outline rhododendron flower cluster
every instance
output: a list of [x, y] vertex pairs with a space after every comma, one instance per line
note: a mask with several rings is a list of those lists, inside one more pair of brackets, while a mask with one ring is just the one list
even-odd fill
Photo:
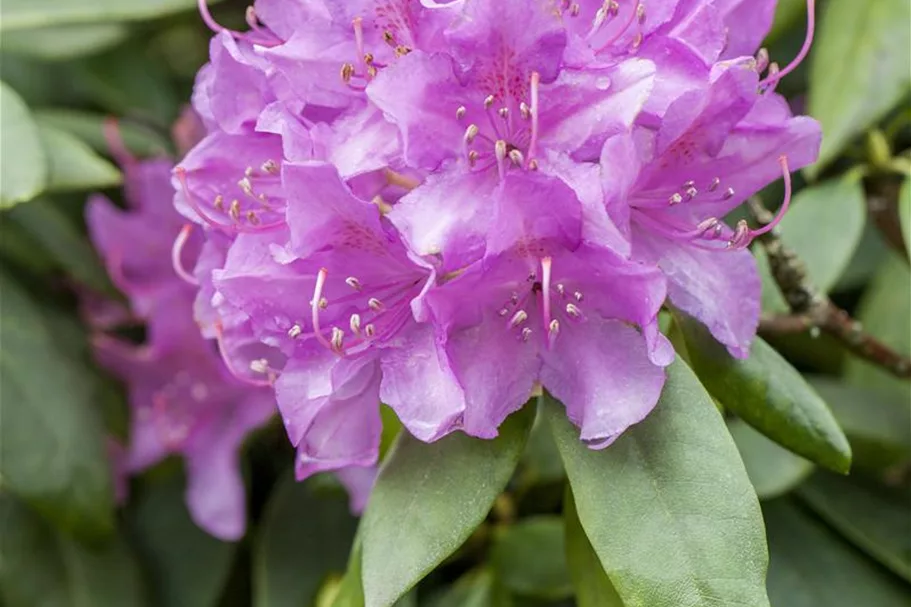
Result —
[[[186, 500], [191, 516], [201, 528], [224, 540], [236, 540], [243, 536], [246, 523], [246, 499], [238, 452], [248, 434], [265, 423], [276, 412], [271, 388], [240, 381], [228, 370], [217, 352], [215, 342], [202, 336], [193, 317], [195, 290], [173, 270], [198, 257], [203, 244], [201, 234], [192, 234], [170, 204], [174, 194], [170, 184], [173, 162], [166, 158], [139, 161], [129, 156], [116, 135], [116, 127], [109, 125], [109, 140], [125, 172], [125, 209], [120, 209], [102, 194], [91, 197], [86, 210], [89, 233], [116, 286], [127, 296], [128, 306], [87, 293], [83, 304], [90, 325], [98, 331], [92, 340], [98, 361], [126, 384], [131, 407], [129, 437], [125, 447], [112, 439], [110, 448], [121, 500], [125, 497], [127, 476], [144, 470], [175, 453], [185, 458], [187, 477]], [[342, 470], [339, 477], [351, 491], [353, 507], [361, 508], [372, 483], [373, 470]], [[115, 335], [116, 330], [145, 323], [147, 337], [141, 345]]]
[[586, 444], [604, 448], [655, 407], [675, 351], [658, 329], [657, 314], [666, 301], [701, 320], [735, 356], [746, 357], [759, 320], [759, 279], [747, 244], [770, 227], [728, 226], [722, 217], [766, 184], [784, 176], [789, 198], [789, 172], [814, 161], [821, 136], [814, 120], [794, 116], [774, 86], [795, 64], [780, 70], [758, 46], [770, 26], [774, 0], [354, 0], [259, 0], [247, 13], [248, 31], [227, 31], [201, 10], [214, 31], [209, 62], [198, 75], [193, 101], [208, 133], [174, 170], [175, 205], [206, 239], [192, 279], [200, 285], [195, 314], [239, 380], [274, 391], [289, 437], [298, 450], [297, 476], [376, 462], [381, 428], [379, 402], [389, 404], [412, 435], [429, 442], [456, 431], [491, 439], [504, 419], [543, 387], [561, 401]]

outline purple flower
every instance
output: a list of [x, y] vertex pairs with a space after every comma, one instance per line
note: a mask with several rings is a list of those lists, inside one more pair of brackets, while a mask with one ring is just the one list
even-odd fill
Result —
[[176, 207], [203, 227], [208, 239], [197, 267], [197, 321], [216, 340], [233, 371], [251, 381], [275, 381], [275, 393], [290, 439], [298, 450], [297, 476], [376, 463], [381, 428], [379, 402], [388, 403], [413, 435], [428, 442], [456, 430], [489, 439], [502, 421], [542, 387], [560, 399], [588, 445], [602, 448], [652, 410], [674, 351], [657, 329], [657, 313], [667, 300], [701, 319], [736, 355], [747, 355], [758, 315], [758, 281], [746, 245], [760, 230], [722, 224], [721, 217], [759, 188], [815, 158], [819, 127], [810, 119], [793, 117], [773, 86], [794, 64], [779, 71], [763, 51], [751, 55], [770, 25], [774, 1], [674, 0], [635, 1], [359, 0], [355, 2], [260, 0], [248, 14], [249, 32], [229, 32], [216, 24], [210, 64], [199, 73], [194, 97], [209, 132], [175, 172]]

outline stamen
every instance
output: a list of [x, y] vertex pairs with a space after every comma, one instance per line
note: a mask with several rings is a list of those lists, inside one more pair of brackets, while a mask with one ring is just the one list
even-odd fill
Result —
[[206, 26], [215, 33], [220, 33], [226, 29], [215, 21], [208, 8], [207, 0], [198, 0], [198, 9], [202, 19]]
[[502, 107], [497, 112], [500, 117], [505, 120], [508, 120], [509, 116], [509, 109], [506, 107]]
[[553, 319], [548, 325], [548, 346], [552, 347], [555, 340], [559, 333], [560, 329], [560, 324], [557, 319]]
[[350, 83], [351, 80], [355, 72], [355, 68], [353, 64], [349, 63], [343, 63], [340, 72], [341, 80], [346, 84]]
[[570, 316], [574, 318], [581, 318], [581, 312], [579, 308], [575, 304], [571, 303], [567, 303], [565, 307], [566, 313]]
[[489, 95], [484, 99], [483, 104], [485, 109], [490, 109], [490, 108], [493, 104], [495, 100], [495, 96], [491, 94], [492, 95]]
[[471, 150], [468, 154], [468, 160], [471, 167], [475, 166], [479, 158], [479, 154], [476, 150]]
[[410, 191], [418, 187], [420, 183], [418, 180], [403, 174], [399, 173], [387, 168], [384, 172], [388, 184], [400, 187], [408, 191]]
[[330, 341], [333, 351], [341, 354], [343, 350], [343, 342], [345, 334], [342, 330], [337, 327], [332, 327], [331, 332], [331, 336]]
[[792, 185], [789, 167], [788, 165], [787, 156], [783, 155], [778, 159], [783, 173], [784, 185], [784, 199], [778, 212], [772, 221], [766, 225], [750, 233], [750, 241], [755, 238], [771, 231], [779, 224], [788, 210], [791, 201], [792, 193]]
[[311, 302], [311, 318], [314, 330], [314, 335], [319, 343], [331, 350], [335, 350], [333, 344], [323, 335], [320, 327], [319, 312], [321, 308], [324, 310], [322, 293], [328, 272], [327, 268], [321, 268], [318, 273]]
[[515, 166], [520, 167], [524, 164], [524, 157], [521, 151], [517, 149], [513, 149], [509, 151], [508, 156]]
[[357, 291], [360, 291], [362, 287], [360, 282], [355, 276], [350, 276], [345, 279], [346, 284], [350, 287]]
[[807, 33], [803, 45], [798, 54], [786, 67], [775, 73], [768, 76], [759, 83], [760, 87], [768, 87], [774, 85], [782, 78], [797, 68], [807, 55], [812, 45], [815, 31], [815, 0], [807, 0]]
[[521, 334], [523, 341], [525, 342], [529, 341], [530, 337], [532, 334], [532, 329], [526, 327], [522, 329]]
[[269, 370], [268, 361], [265, 359], [255, 359], [257, 360], [252, 360], [249, 364], [251, 371], [262, 374], [266, 374]]
[[[552, 257], [545, 257], [541, 259], [542, 277], [541, 285], [543, 321], [545, 326], [551, 326], [551, 306], [550, 295], [552, 267]], [[562, 290], [562, 285], [558, 285], [558, 290]]]
[[383, 303], [379, 299], [375, 298], [370, 298], [368, 301], [368, 307], [375, 311], [379, 311], [383, 309]]
[[302, 332], [302, 327], [298, 324], [294, 324], [288, 331], [288, 338], [295, 339], [300, 336]]
[[581, 302], [583, 300], [583, 296], [582, 292], [578, 291], [575, 291], [573, 295], [577, 302]]
[[505, 177], [506, 168], [505, 163], [505, 159], [507, 155], [507, 142], [501, 139], [496, 141], [495, 146], [495, 153], [499, 176], [502, 181]]
[[356, 53], [359, 61], [364, 64], [362, 66], [366, 72], [369, 65], [364, 60], [365, 53], [364, 49], [363, 30], [362, 18], [358, 16], [354, 18], [352, 23], [355, 35], [356, 49]]
[[122, 138], [118, 119], [113, 117], [107, 117], [103, 123], [103, 134], [108, 147], [112, 155], [119, 165], [127, 172], [136, 164], [136, 160], [128, 150]]
[[250, 385], [263, 387], [272, 385], [275, 379], [273, 374], [269, 373], [269, 380], [256, 380], [241, 374], [235, 367], [224, 346], [224, 332], [223, 327], [220, 321], [215, 321], [214, 326], [216, 337], [216, 345], [219, 353], [225, 365], [225, 367], [232, 376], [242, 382]]
[[271, 159], [267, 159], [261, 166], [261, 170], [266, 173], [273, 175], [280, 173], [280, 168], [277, 162]]
[[467, 144], [471, 144], [477, 136], [479, 132], [479, 127], [474, 124], [470, 124], [467, 128], [464, 135], [464, 142]]
[[459, 121], [460, 120], [464, 118], [467, 112], [467, 110], [465, 106], [459, 106], [456, 111], [456, 117]]
[[200, 285], [198, 280], [189, 272], [183, 268], [182, 259], [182, 252], [185, 245], [188, 240], [193, 228], [193, 224], [185, 224], [178, 235], [173, 244], [171, 254], [172, 265], [176, 274], [187, 283], [196, 286]]
[[520, 309], [513, 315], [508, 324], [512, 327], [516, 327], [526, 321], [528, 317], [528, 315], [525, 310]]
[[714, 177], [707, 189], [708, 189], [709, 192], [713, 192], [717, 189], [720, 184], [721, 181], [719, 177]]
[[764, 47], [760, 48], [756, 55], [755, 59], [756, 63], [755, 69], [757, 73], [762, 74], [768, 67], [770, 58], [768, 50]]
[[735, 194], [735, 190], [731, 187], [728, 187], [723, 195], [723, 200], [728, 200], [732, 198]]
[[627, 21], [619, 29], [616, 34], [598, 48], [595, 52], [599, 53], [607, 49], [619, 40], [627, 31], [637, 19], [639, 14], [639, 8], [642, 4], [639, 3], [633, 8]]
[[675, 193], [670, 196], [668, 200], [669, 204], [673, 206], [682, 202], [683, 198], [680, 194], [675, 192]]
[[361, 323], [361, 319], [360, 315], [355, 313], [356, 314], [352, 314], [349, 320], [349, 326], [352, 332], [356, 335], [360, 334]]
[[529, 120], [531, 116], [530, 108], [525, 102], [521, 102], [519, 108], [521, 116], [523, 120]]
[[375, 333], [375, 327], [373, 324], [369, 324], [365, 326], [364, 332], [367, 338], [371, 338], [374, 337]]
[[540, 75], [537, 71], [531, 73], [530, 92], [530, 99], [531, 103], [529, 109], [531, 117], [531, 129], [530, 142], [528, 148], [528, 158], [529, 164], [535, 162], [537, 139], [538, 139], [539, 107], [539, 93]]

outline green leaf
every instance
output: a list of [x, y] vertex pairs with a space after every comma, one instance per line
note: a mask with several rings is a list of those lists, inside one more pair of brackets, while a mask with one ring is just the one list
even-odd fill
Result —
[[497, 581], [492, 571], [488, 569], [482, 569], [469, 572], [460, 578], [446, 591], [429, 602], [429, 607], [510, 607], [512, 602], [509, 596]]
[[25, 205], [20, 205], [9, 211], [7, 217], [8, 221], [15, 224], [30, 237], [34, 239], [34, 243], [49, 253], [52, 260], [79, 284], [96, 292], [116, 296], [116, 292], [97, 254], [86, 238], [58, 207], [52, 199], [38, 198]]
[[911, 4], [904, 0], [877, 0], [873, 2], [858, 2], [854, 0], [830, 0], [826, 4], [811, 56], [808, 99], [808, 113], [821, 122], [824, 136], [818, 162], [809, 171], [814, 174], [839, 155], [850, 141], [880, 119], [907, 96], [911, 82], [911, 27]]
[[391, 605], [459, 547], [485, 518], [493, 503], [512, 475], [524, 446], [534, 418], [535, 407], [527, 404], [522, 410], [509, 417], [499, 429], [499, 436], [493, 440], [479, 440], [460, 433], [448, 436], [432, 444], [425, 444], [404, 432], [384, 463], [364, 514], [362, 525], [363, 555], [363, 586], [368, 607]]
[[[109, 154], [111, 150], [103, 132], [106, 116], [80, 110], [62, 109], [36, 109], [34, 113], [37, 120], [42, 123], [73, 134], [101, 154]], [[158, 156], [167, 154], [170, 146], [168, 140], [149, 128], [119, 120], [117, 127], [125, 145], [131, 152], [140, 156]]]
[[572, 596], [572, 586], [565, 558], [565, 541], [563, 520], [556, 516], [537, 516], [523, 519], [516, 523], [496, 530], [490, 558], [496, 575], [509, 590], [517, 594], [555, 600]]
[[0, 210], [35, 197], [44, 189], [48, 174], [48, 166], [38, 128], [22, 98], [11, 88], [0, 80], [0, 130], [3, 134], [0, 155], [4, 159], [0, 165]]
[[343, 573], [357, 524], [348, 511], [348, 505], [344, 495], [320, 495], [313, 491], [312, 483], [297, 483], [292, 472], [280, 481], [270, 498], [254, 543], [253, 560], [254, 606], [259, 607], [295, 607], [312, 604], [322, 582], [330, 573]]
[[906, 586], [833, 533], [820, 522], [786, 499], [766, 503], [763, 508], [767, 529], [771, 558], [768, 579], [769, 595], [773, 604], [785, 607], [906, 607], [911, 594]]
[[767, 556], [759, 505], [735, 446], [714, 403], [684, 362], [678, 360], [668, 368], [668, 379], [657, 407], [646, 419], [625, 432], [614, 444], [602, 450], [592, 450], [579, 440], [579, 430], [567, 419], [563, 406], [547, 397], [545, 405], [567, 473], [581, 524], [615, 589], [628, 607], [711, 607], [719, 605], [769, 606], [764, 587]]
[[567, 486], [565, 493], [563, 511], [566, 540], [566, 557], [569, 570], [575, 590], [575, 596], [578, 607], [625, 607], [613, 585], [604, 570], [596, 553], [591, 545], [579, 520], [571, 489]]
[[766, 436], [797, 454], [819, 464], [839, 472], [846, 472], [850, 468], [851, 454], [849, 443], [825, 403], [794, 368], [770, 346], [760, 338], [755, 339], [749, 359], [735, 359], [695, 320], [681, 313], [677, 317], [687, 343], [691, 364], [705, 386], [723, 405]]
[[[0, 29], [7, 30], [44, 27], [61, 24], [130, 20], [145, 20], [184, 10], [192, 10], [196, 5], [196, 0], [95, 0], [88, 2], [81, 0], [4, 0], [2, 21], [0, 21]], [[209, 0], [209, 4], [213, 4], [219, 0]]]
[[[164, 65], [148, 60], [148, 48], [137, 40], [107, 52], [86, 58], [71, 65], [68, 74], [76, 91], [100, 105], [107, 111], [126, 117], [139, 117], [165, 129], [176, 119], [182, 101], [175, 90], [173, 81]], [[142, 69], [136, 69], [136, 65], [142, 65]]]
[[[859, 305], [856, 316], [861, 323], [865, 331], [905, 356], [911, 355], [911, 291], [908, 287], [911, 281], [908, 264], [895, 253], [892, 251], [878, 272]], [[907, 404], [908, 394], [908, 381], [897, 378], [887, 372], [863, 360], [852, 358], [846, 369], [846, 376], [851, 382], [861, 386], [878, 388], [889, 390], [903, 398]]]
[[899, 216], [902, 233], [907, 255], [911, 258], [911, 177], [905, 179], [901, 188], [899, 198]]
[[332, 607], [364, 607], [365, 603], [362, 579], [362, 571], [363, 553], [360, 535], [363, 525], [363, 518], [351, 550], [347, 570], [338, 587], [338, 591], [332, 603]]
[[106, 49], [123, 41], [129, 34], [128, 28], [119, 23], [97, 23], [72, 26], [54, 26], [36, 29], [12, 31], [3, 34], [3, 52], [33, 56], [45, 60], [69, 60], [79, 56], [86, 55]]
[[789, 491], [803, 481], [812, 471], [814, 467], [812, 463], [782, 448], [740, 420], [734, 419], [728, 421], [728, 428], [738, 448], [749, 476], [758, 496], [761, 500], [772, 499]]
[[6, 488], [28, 502], [56, 524], [80, 536], [91, 538], [108, 534], [113, 530], [113, 491], [102, 420], [95, 406], [96, 377], [84, 362], [69, 356], [52, 315], [59, 312], [44, 309], [20, 286], [5, 274], [0, 273], [0, 284], [3, 321], [0, 325], [0, 364], [3, 380], [0, 384], [0, 400], [3, 404], [3, 422], [0, 426], [0, 475]]
[[828, 474], [817, 474], [799, 488], [798, 495], [822, 518], [858, 547], [900, 576], [911, 583], [911, 538], [907, 495], [853, 479], [838, 478]]
[[811, 377], [809, 381], [826, 400], [851, 443], [853, 455], [852, 467], [877, 472], [911, 461], [911, 410], [908, 406], [908, 395], [850, 385], [835, 379], [820, 377]]
[[217, 604], [229, 574], [237, 545], [218, 540], [199, 528], [192, 520], [185, 505], [183, 476], [179, 474], [164, 475], [147, 475], [137, 494], [131, 497], [128, 513], [128, 522], [155, 596], [156, 607], [213, 607]]
[[772, 25], [771, 29], [764, 42], [766, 46], [777, 40], [786, 32], [794, 28], [801, 19], [806, 13], [806, 0], [779, 0], [777, 4], [774, 21]]
[[121, 536], [115, 536], [102, 546], [89, 548], [58, 532], [24, 505], [7, 494], [0, 494], [0, 571], [0, 597], [9, 607], [26, 606], [71, 607], [121, 606], [140, 607], [146, 604], [140, 570], [130, 549]]
[[47, 189], [51, 191], [61, 191], [97, 189], [119, 185], [122, 180], [120, 172], [106, 160], [97, 155], [90, 147], [76, 137], [67, 132], [42, 123], [38, 120], [38, 128], [48, 162], [49, 170]]
[[520, 468], [519, 484], [524, 487], [532, 485], [562, 482], [565, 477], [565, 473], [549, 427], [544, 419], [540, 409], [529, 436], [525, 451], [522, 456]]
[[860, 178], [854, 174], [847, 174], [837, 178], [802, 189], [795, 198], [792, 207], [779, 225], [782, 240], [788, 247], [792, 248], [806, 265], [808, 276], [822, 292], [829, 292], [836, 284], [851, 260], [863, 234], [866, 218], [865, 197]]

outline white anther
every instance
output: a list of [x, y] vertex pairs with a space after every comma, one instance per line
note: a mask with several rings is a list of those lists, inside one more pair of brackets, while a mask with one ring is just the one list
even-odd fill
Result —
[[479, 158], [479, 154], [476, 150], [471, 150], [468, 154], [468, 159], [470, 166], [474, 167], [477, 162]]
[[520, 167], [524, 164], [524, 156], [520, 150], [516, 149], [509, 150], [508, 156], [515, 166]]
[[498, 311], [498, 315], [502, 317], [504, 317], [508, 314], [509, 310], [506, 308], [502, 308]]
[[217, 209], [218, 210], [223, 210], [224, 206], [224, 199], [223, 195], [218, 194], [215, 198], [213, 202], [213, 207]]
[[516, 327], [526, 321], [528, 317], [528, 315], [524, 310], [520, 309], [514, 314], [510, 320], [509, 326]]
[[302, 334], [302, 328], [299, 324], [295, 324], [288, 330], [287, 334], [291, 339], [295, 339]]
[[493, 96], [492, 94], [487, 96], [484, 100], [484, 106], [487, 110], [488, 109], [492, 106], [495, 100], [494, 94]]
[[556, 288], [557, 292], [559, 293], [561, 297], [565, 297], [565, 286], [561, 283], [557, 283]]
[[346, 284], [353, 289], [360, 291], [361, 289], [361, 284], [357, 278], [353, 276], [350, 276], [345, 279]]
[[323, 310], [325, 310], [328, 306], [328, 301], [325, 297], [321, 297], [318, 303], [318, 307]]
[[735, 195], [735, 191], [732, 187], [728, 187], [723, 196], [724, 199], [727, 200], [731, 198]]
[[383, 304], [379, 299], [375, 298], [370, 298], [368, 301], [368, 305], [373, 311], [378, 311], [383, 309]]
[[683, 190], [687, 190], [687, 189], [695, 186], [695, 182], [693, 180], [689, 180], [685, 182], [684, 183], [681, 188]]
[[246, 178], [252, 177], [254, 174], [254, 170], [252, 166], [247, 166], [244, 171], [244, 174]]
[[636, 12], [637, 19], [639, 24], [643, 24], [645, 20], [646, 16], [646, 9], [644, 3], [640, 2], [637, 7]]
[[460, 120], [464, 118], [466, 114], [467, 110], [465, 106], [459, 106], [456, 111], [456, 118]]
[[332, 327], [330, 341], [332, 347], [336, 352], [340, 352], [343, 348], [343, 342], [345, 334], [342, 330], [337, 327]]
[[526, 327], [522, 329], [521, 334], [523, 341], [527, 342], [532, 334], [532, 329]]
[[496, 141], [495, 146], [495, 154], [499, 162], [505, 160], [507, 153], [507, 142], [501, 139]]
[[263, 374], [267, 373], [269, 369], [268, 362], [266, 359], [257, 359], [250, 362], [249, 366], [252, 372]]
[[467, 128], [465, 132], [464, 137], [465, 142], [469, 144], [472, 143], [479, 133], [479, 127], [474, 124], [470, 124]]
[[698, 192], [697, 188], [690, 186], [692, 187], [687, 188], [685, 193], [686, 193], [687, 200], [691, 200], [697, 196]]
[[356, 335], [360, 334], [361, 323], [361, 319], [360, 315], [355, 313], [350, 316], [349, 325], [352, 332]]
[[718, 187], [719, 186], [721, 181], [719, 177], [714, 177], [708, 187], [708, 191], [710, 192], [714, 192]]
[[514, 305], [518, 303], [519, 299], [518, 293], [514, 292], [510, 295], [510, 300], [513, 305]]
[[261, 171], [271, 174], [277, 174], [280, 170], [277, 162], [271, 159], [267, 159], [261, 166]]
[[498, 114], [501, 118], [505, 120], [508, 119], [509, 115], [509, 110], [507, 107], [503, 107], [498, 110]]
[[552, 319], [548, 327], [548, 330], [551, 336], [555, 336], [559, 333], [560, 327], [560, 322], [556, 319]]
[[375, 327], [373, 324], [369, 324], [365, 326], [364, 331], [365, 335], [369, 338], [372, 338], [375, 334]]
[[240, 212], [240, 204], [239, 200], [235, 199], [230, 203], [229, 214], [236, 222], [239, 218]]
[[573, 295], [575, 299], [577, 302], [581, 302], [583, 300], [583, 296], [582, 292], [578, 291], [575, 291]]
[[669, 204], [671, 205], [675, 205], [680, 203], [683, 201], [683, 197], [678, 193], [675, 192], [675, 193], [670, 196], [668, 200]]
[[531, 113], [530, 108], [527, 103], [521, 101], [519, 108], [521, 116], [523, 120], [529, 120], [531, 117]]
[[537, 159], [531, 159], [528, 164], [528, 169], [532, 171], [537, 171], [539, 167], [538, 168], [538, 163]]
[[579, 309], [575, 304], [571, 303], [567, 303], [565, 309], [567, 314], [572, 317], [577, 318], [581, 317], [581, 313]]

